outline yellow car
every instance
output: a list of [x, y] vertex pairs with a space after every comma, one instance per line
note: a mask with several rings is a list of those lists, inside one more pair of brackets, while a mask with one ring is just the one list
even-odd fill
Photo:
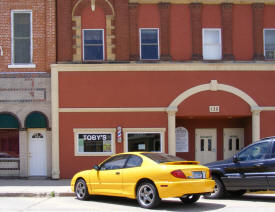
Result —
[[81, 200], [87, 200], [92, 195], [104, 195], [124, 197], [135, 199], [136, 198], [140, 206], [144, 208], [154, 208], [160, 203], [161, 198], [178, 197], [183, 203], [191, 203], [195, 202], [199, 199], [201, 194], [205, 194], [213, 192], [215, 183], [211, 178], [208, 168], [199, 164], [197, 161], [184, 161], [180, 158], [162, 153], [144, 152], [132, 152], [130, 153], [123, 153], [115, 155], [105, 160], [99, 165], [95, 165], [93, 169], [84, 171], [78, 173], [72, 178], [71, 185], [72, 191], [76, 193], [77, 198]]

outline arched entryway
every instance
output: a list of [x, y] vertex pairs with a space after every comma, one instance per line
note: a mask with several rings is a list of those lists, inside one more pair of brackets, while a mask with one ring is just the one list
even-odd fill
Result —
[[[216, 139], [217, 135], [221, 136], [221, 132], [217, 133], [217, 124], [208, 124], [214, 121], [223, 123], [224, 127], [221, 131], [232, 132], [232, 126], [236, 126], [235, 132], [243, 130], [238, 128], [249, 128], [250, 124], [250, 133], [253, 141], [259, 140], [260, 134], [260, 113], [254, 110], [258, 108], [258, 104], [251, 97], [241, 90], [232, 86], [223, 84], [219, 84], [216, 80], [212, 80], [209, 84], [205, 84], [193, 87], [185, 91], [172, 101], [168, 108], [168, 120], [169, 154], [176, 154], [176, 138], [175, 131], [178, 126], [184, 127], [193, 125], [199, 127], [193, 127], [194, 132], [190, 134], [193, 141], [191, 150], [189, 149], [191, 157], [186, 159], [194, 159], [195, 152], [199, 149], [203, 150], [208, 149], [212, 151], [222, 151], [222, 149], [216, 150], [216, 146], [212, 139]], [[218, 115], [217, 113], [202, 112], [200, 116], [189, 111], [183, 110], [180, 106], [184, 103], [189, 101], [191, 96], [192, 98], [207, 92], [211, 95], [212, 94], [222, 93], [230, 95], [239, 102], [243, 102], [246, 108], [246, 115], [241, 114], [240, 119], [235, 118], [234, 121], [230, 120], [231, 116], [231, 112], [228, 112], [226, 118]], [[231, 146], [235, 145], [237, 149], [241, 148], [240, 140], [230, 140], [232, 136], [228, 139]], [[206, 134], [206, 136], [201, 136], [202, 139], [197, 140], [197, 147], [195, 147], [195, 134]], [[217, 158], [213, 158], [213, 160], [219, 159], [223, 159], [223, 153]], [[187, 124], [186, 118], [189, 114], [189, 120]], [[215, 135], [212, 138], [211, 134]], [[193, 104], [192, 107], [197, 106]], [[183, 117], [178, 118], [179, 115]], [[235, 115], [236, 118], [239, 114]], [[202, 105], [205, 102], [201, 102]], [[215, 108], [219, 110], [219, 107]], [[226, 126], [230, 126], [227, 129]], [[195, 133], [195, 129], [197, 128]]]
[[28, 163], [29, 171], [28, 175], [31, 176], [47, 176], [48, 164], [48, 158], [49, 146], [47, 142], [47, 137], [48, 119], [43, 113], [35, 111], [36, 112], [32, 112], [26, 117], [25, 122], [25, 127], [27, 128], [28, 136], [28, 144], [29, 158]]

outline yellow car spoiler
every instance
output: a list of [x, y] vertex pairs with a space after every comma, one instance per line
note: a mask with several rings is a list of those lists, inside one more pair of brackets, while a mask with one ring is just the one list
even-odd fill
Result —
[[197, 165], [201, 162], [197, 161], [175, 161], [171, 162], [166, 162], [162, 164], [173, 165]]

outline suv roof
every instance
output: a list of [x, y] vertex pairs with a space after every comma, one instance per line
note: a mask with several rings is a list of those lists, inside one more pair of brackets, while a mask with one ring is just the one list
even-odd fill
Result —
[[271, 139], [275, 140], [275, 136], [269, 136], [271, 137], [266, 137], [259, 140], [266, 140]]

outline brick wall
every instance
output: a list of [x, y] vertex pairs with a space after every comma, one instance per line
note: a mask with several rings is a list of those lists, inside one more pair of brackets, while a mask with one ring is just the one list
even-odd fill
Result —
[[[19, 0], [15, 1], [7, 0], [0, 0], [0, 46], [2, 46], [3, 52], [3, 56], [0, 56], [0, 72], [25, 72], [50, 71], [50, 64], [55, 63], [56, 59], [55, 24], [55, 0]], [[36, 66], [36, 68], [7, 68], [11, 63], [11, 56], [12, 52], [11, 45], [11, 10], [32, 10], [32, 19], [33, 51], [33, 62]]]
[[[243, 4], [233, 3], [213, 4], [213, 5], [201, 3], [181, 4], [157, 3], [163, 1], [154, 1], [154, 3], [149, 4], [135, 3], [139, 1], [117, 0], [101, 1], [97, 0], [95, 9], [102, 7], [107, 19], [111, 15], [110, 31], [106, 33], [109, 37], [105, 43], [107, 50], [106, 61], [136, 61], [140, 60], [139, 28], [159, 28], [160, 36], [159, 34], [160, 60], [188, 61], [195, 60], [202, 60], [202, 28], [220, 28], [221, 30], [223, 60], [235, 60], [240, 61], [263, 60], [263, 28], [275, 28], [275, 24], [273, 20], [273, 16], [275, 9], [274, 5], [264, 4]], [[91, 0], [85, 0], [81, 1], [73, 0], [57, 0], [57, 25], [58, 37], [57, 41], [58, 55], [58, 62], [81, 62], [81, 54], [82, 50], [81, 39], [81, 22], [77, 27], [77, 20], [74, 16], [80, 18], [83, 16], [82, 12], [84, 7], [91, 9]], [[93, 22], [93, 16], [85, 17], [87, 22]], [[72, 58], [77, 52], [80, 55], [77, 60]], [[79, 33], [74, 33], [79, 29]]]

